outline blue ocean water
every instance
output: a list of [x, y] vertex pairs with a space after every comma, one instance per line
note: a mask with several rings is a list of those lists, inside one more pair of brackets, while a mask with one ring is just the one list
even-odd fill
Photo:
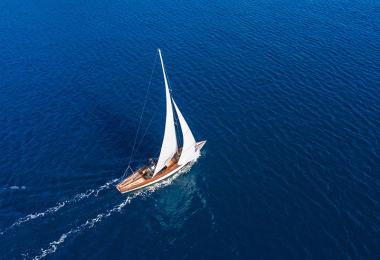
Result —
[[[379, 259], [380, 251], [380, 20], [380, 2], [372, 0], [299, 1], [281, 0], [231, 1], [172, 1], [80, 0], [36, 1], [2, 0], [0, 7], [0, 259], [183, 259]], [[198, 140], [207, 140], [202, 156], [190, 170], [150, 189], [127, 195], [120, 195], [114, 186], [127, 166], [147, 86], [158, 47], [162, 48], [174, 96]], [[157, 60], [142, 127], [144, 131], [154, 118], [133, 160], [139, 161], [159, 152], [164, 126], [164, 93], [162, 76]]]

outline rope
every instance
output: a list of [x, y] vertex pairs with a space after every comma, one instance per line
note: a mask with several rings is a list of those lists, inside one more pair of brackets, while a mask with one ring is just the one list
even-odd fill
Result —
[[154, 69], [155, 71], [156, 62], [157, 58], [157, 54], [156, 54], [153, 67], [147, 89], [145, 95], [145, 97], [141, 114], [140, 115], [138, 126], [135, 137], [132, 150], [130, 157], [130, 158], [126, 172], [130, 167], [131, 169], [130, 164], [134, 154], [134, 150], [136, 145], [136, 142], [140, 128], [142, 119], [146, 105], [149, 92], [152, 80]]
[[133, 172], [133, 170], [129, 165], [125, 170], [121, 178], [120, 179], [122, 182], [124, 180], [126, 176], [129, 169]]
[[154, 118], [155, 118], [155, 114], [156, 115], [158, 110], [155, 110], [155, 111], [150, 120], [147, 126], [141, 139], [136, 148], [136, 152], [138, 152], [140, 147], [141, 146], [144, 139], [150, 127], [151, 123], [152, 123]]
[[[177, 148], [178, 148], [180, 144], [179, 143], [178, 137], [180, 136], [180, 130], [178, 129], [179, 127], [179, 122], [178, 118], [175, 117], [173, 113], [174, 118], [175, 128], [176, 136]], [[169, 91], [171, 95], [171, 100], [173, 97], [173, 92], [171, 87], [171, 83], [169, 78], [167, 74], [166, 75], [166, 76], [169, 88]], [[172, 111], [175, 113], [177, 112]], [[171, 101], [172, 103], [172, 100]], [[173, 105], [172, 106], [173, 108]]]
[[[139, 151], [140, 146], [141, 146], [144, 139], [149, 129], [152, 122], [156, 115], [158, 110], [155, 110], [155, 111], [150, 120], [147, 126], [141, 139], [136, 148], [136, 152]], [[166, 76], [169, 88], [170, 93], [172, 94], [172, 91], [170, 81], [168, 76], [166, 73]], [[177, 126], [175, 130], [178, 137], [178, 122], [177, 118], [173, 117], [175, 118], [175, 123]], [[179, 145], [177, 139], [177, 146]]]

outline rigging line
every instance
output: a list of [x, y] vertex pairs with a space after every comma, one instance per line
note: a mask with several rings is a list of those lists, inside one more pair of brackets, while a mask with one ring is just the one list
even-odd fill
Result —
[[145, 97], [141, 114], [140, 115], [138, 127], [136, 133], [132, 150], [130, 157], [129, 164], [128, 162], [128, 166], [127, 170], [129, 167], [134, 154], [134, 150], [136, 143], [136, 142], [140, 128], [141, 124], [141, 122], [145, 108], [147, 101], [148, 96], [151, 84], [153, 75], [155, 69], [157, 57], [157, 55], [156, 53], [154, 63], [150, 77], [149, 83], [147, 89], [145, 96]]
[[175, 129], [177, 137], [177, 147], [178, 149], [180, 145], [179, 138], [181, 138], [183, 144], [183, 141], [181, 135], [182, 127], [180, 130], [180, 123], [178, 117], [178, 115], [175, 111], [175, 113], [177, 116], [175, 118]]
[[137, 151], [135, 152], [138, 152], [141, 145], [150, 127], [151, 123], [152, 123], [154, 118], [155, 118], [155, 114], [156, 115], [158, 110], [155, 110], [155, 111], [150, 120], [146, 128], [142, 137], [135, 150]]
[[[180, 130], [178, 129], [179, 121], [178, 123], [178, 118], [176, 118], [174, 114], [173, 112], [173, 116], [175, 124], [176, 139], [177, 145], [177, 150], [180, 145], [178, 138], [180, 135], [179, 136]], [[173, 101], [172, 103], [173, 96], [173, 92], [171, 87], [171, 83], [169, 78], [166, 72], [165, 73], [167, 80], [167, 82], [169, 87], [169, 91], [171, 95], [171, 100], [170, 100], [172, 107], [173, 105]], [[176, 115], [176, 112], [175, 113]]]

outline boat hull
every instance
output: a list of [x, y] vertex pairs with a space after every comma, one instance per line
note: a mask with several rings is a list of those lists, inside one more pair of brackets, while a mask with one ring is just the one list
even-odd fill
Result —
[[[188, 164], [192, 162], [192, 160], [186, 164], [182, 165], [178, 165], [176, 161], [172, 161], [169, 166], [160, 172], [155, 175], [155, 176], [150, 178], [146, 178], [144, 171], [148, 168], [145, 166], [141, 168], [125, 179], [120, 182], [116, 187], [122, 193], [126, 193], [138, 190], [149, 186], [159, 182], [173, 175], [179, 171]], [[204, 145], [206, 141], [196, 142], [196, 147], [197, 151], [200, 151]]]

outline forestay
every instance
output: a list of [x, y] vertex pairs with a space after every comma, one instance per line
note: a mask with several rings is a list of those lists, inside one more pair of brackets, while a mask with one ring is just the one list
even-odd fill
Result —
[[196, 151], [195, 146], [196, 142], [194, 137], [187, 123], [178, 107], [175, 102], [173, 98], [172, 100], [178, 117], [182, 132], [183, 138], [183, 146], [179, 161], [178, 162], [179, 165], [183, 165], [195, 159], [199, 156], [199, 152]]

